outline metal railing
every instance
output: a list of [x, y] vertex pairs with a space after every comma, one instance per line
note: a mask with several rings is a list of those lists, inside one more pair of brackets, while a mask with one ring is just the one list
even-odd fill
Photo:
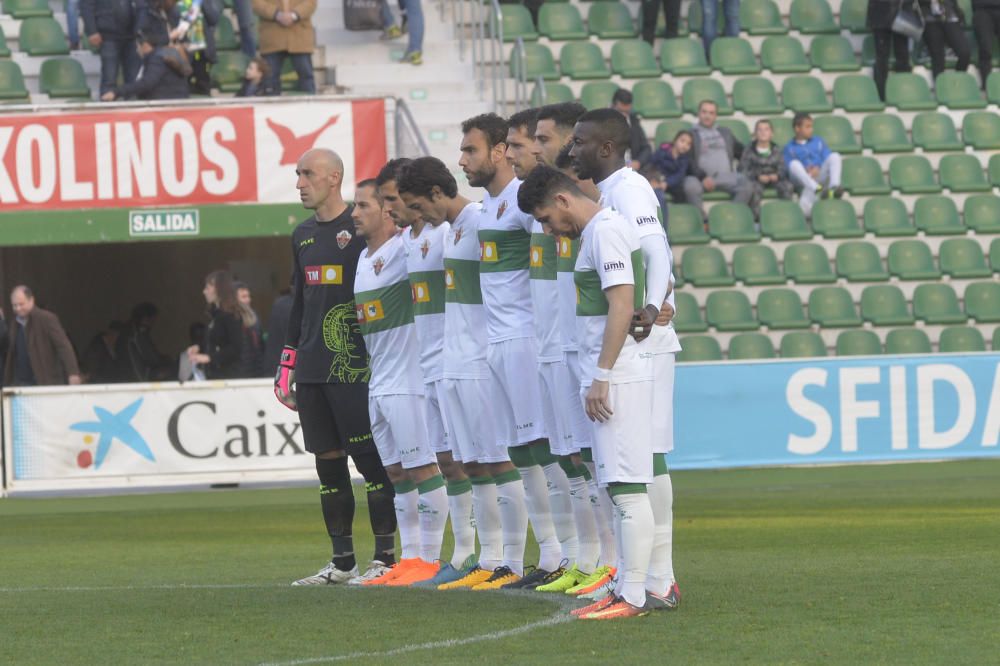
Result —
[[[504, 62], [502, 12], [498, 0], [449, 0], [451, 23], [454, 27], [459, 41], [460, 60], [464, 62], [468, 48], [471, 53], [476, 83], [480, 99], [485, 100], [487, 96], [487, 87], [489, 87], [490, 99], [493, 109], [500, 111], [507, 105], [507, 95]], [[439, 5], [440, 18], [444, 20], [446, 9], [443, 0]], [[466, 37], [471, 31], [471, 37]]]
[[[415, 153], [419, 156], [426, 156], [432, 154], [406, 102], [401, 98], [396, 97], [395, 102], [395, 115], [394, 120], [396, 148], [396, 154], [410, 156]], [[412, 150], [406, 149], [412, 145]]]

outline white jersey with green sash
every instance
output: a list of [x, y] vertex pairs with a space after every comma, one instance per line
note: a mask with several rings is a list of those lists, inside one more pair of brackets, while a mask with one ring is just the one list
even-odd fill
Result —
[[534, 326], [538, 350], [538, 359], [540, 363], [560, 362], [563, 358], [563, 346], [559, 318], [560, 294], [557, 279], [558, 246], [556, 237], [546, 233], [543, 225], [533, 219], [530, 253], [529, 281], [532, 301]]
[[557, 285], [559, 297], [559, 309], [558, 313], [560, 334], [563, 352], [574, 352], [578, 351], [575, 306], [576, 300], [576, 287], [574, 281], [574, 271], [580, 243], [579, 239], [570, 239], [566, 237], [556, 238], [558, 252], [557, 265]]
[[448, 379], [487, 379], [489, 375], [486, 361], [487, 333], [486, 317], [480, 282], [480, 247], [478, 237], [478, 225], [482, 215], [482, 205], [478, 203], [469, 203], [449, 226], [444, 242], [445, 298], [445, 342], [443, 354], [444, 377]]
[[443, 359], [445, 320], [445, 290], [444, 245], [450, 225], [446, 222], [436, 227], [426, 223], [415, 238], [409, 229], [402, 233], [407, 247], [407, 262], [417, 336], [420, 347], [420, 363], [425, 383], [437, 382], [443, 378]]
[[358, 322], [368, 350], [371, 373], [369, 396], [405, 394], [424, 396], [423, 376], [419, 360], [420, 351], [415, 328], [410, 282], [407, 271], [405, 242], [398, 236], [394, 236], [369, 257], [366, 250], [359, 259], [354, 289]]

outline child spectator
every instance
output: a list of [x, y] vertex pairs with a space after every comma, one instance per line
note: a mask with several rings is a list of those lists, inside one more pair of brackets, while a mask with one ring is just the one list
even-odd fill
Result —
[[683, 184], [685, 177], [689, 174], [690, 162], [690, 153], [693, 143], [693, 134], [688, 130], [681, 130], [675, 136], [672, 143], [663, 143], [653, 155], [650, 160], [650, 164], [658, 169], [663, 176], [665, 183], [665, 189], [675, 203], [682, 203], [686, 201]]
[[795, 186], [801, 188], [800, 205], [805, 215], [810, 216], [813, 205], [818, 198], [839, 198], [844, 194], [841, 185], [841, 157], [839, 153], [832, 152], [822, 138], [813, 136], [813, 120], [809, 114], [800, 112], [793, 117], [794, 140], [785, 146], [783, 154], [791, 180]]
[[257, 56], [248, 63], [241, 88], [235, 96], [240, 97], [271, 96], [277, 94], [271, 86], [270, 66], [263, 57]]
[[773, 127], [767, 119], [756, 122], [752, 145], [744, 150], [739, 168], [753, 185], [754, 191], [750, 204], [756, 217], [759, 217], [761, 200], [766, 188], [773, 187], [779, 199], [790, 199], [795, 189], [789, 179], [782, 153], [773, 141]]

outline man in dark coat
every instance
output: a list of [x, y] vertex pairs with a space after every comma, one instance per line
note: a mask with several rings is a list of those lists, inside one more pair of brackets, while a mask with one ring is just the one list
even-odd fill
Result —
[[136, 0], [81, 0], [79, 8], [88, 42], [94, 47], [98, 48], [101, 61], [101, 76], [100, 91], [102, 95], [114, 89], [120, 69], [125, 85], [133, 82], [137, 76], [141, 63], [135, 48], [135, 38], [137, 13]]
[[81, 375], [73, 348], [56, 315], [35, 305], [35, 300], [31, 289], [22, 285], [14, 288], [11, 294], [11, 302], [14, 315], [9, 334], [10, 341], [5, 371], [5, 386], [17, 386], [81, 384]]
[[630, 148], [626, 158], [630, 160], [630, 166], [637, 171], [646, 165], [652, 155], [652, 149], [649, 141], [642, 127], [639, 116], [632, 111], [633, 97], [632, 93], [625, 89], [619, 88], [612, 97], [612, 108], [622, 113], [628, 121], [630, 129]]
[[193, 71], [186, 55], [179, 48], [169, 45], [167, 33], [158, 29], [149, 29], [140, 33], [138, 40], [139, 52], [143, 57], [141, 75], [134, 81], [102, 94], [101, 99], [107, 101], [122, 99], [158, 100], [185, 99], [189, 97], [189, 87], [188, 78]]

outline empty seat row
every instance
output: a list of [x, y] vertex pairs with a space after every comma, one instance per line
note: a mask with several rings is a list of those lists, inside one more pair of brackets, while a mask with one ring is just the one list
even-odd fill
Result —
[[[54, 98], [90, 98], [91, 94], [84, 71], [80, 62], [68, 57], [46, 59], [42, 64], [39, 79], [39, 88], [42, 93]], [[25, 85], [23, 75], [17, 63], [10, 61], [0, 61], [0, 102], [27, 102], [30, 97], [29, 92]]]

